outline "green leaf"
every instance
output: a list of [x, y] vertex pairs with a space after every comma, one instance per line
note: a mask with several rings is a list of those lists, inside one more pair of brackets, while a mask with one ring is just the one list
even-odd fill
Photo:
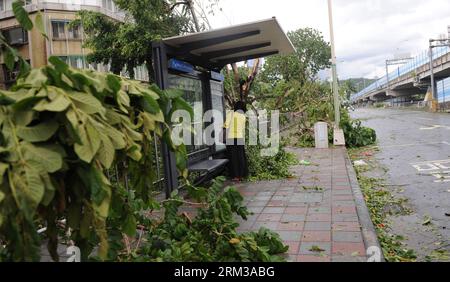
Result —
[[40, 11], [38, 11], [35, 18], [35, 26], [40, 33], [47, 39], [48, 39], [48, 37], [45, 31], [45, 27], [42, 14]]
[[55, 188], [49, 176], [50, 175], [44, 174], [46, 175], [41, 175], [41, 177], [45, 185], [46, 190], [45, 191], [42, 201], [42, 205], [47, 206], [53, 201], [55, 194], [56, 189]]
[[9, 168], [9, 165], [5, 163], [0, 163], [0, 185], [3, 184], [4, 180], [4, 177], [6, 172]]
[[137, 162], [141, 160], [142, 158], [141, 148], [139, 146], [135, 145], [128, 149], [127, 154], [130, 158]]
[[24, 59], [20, 56], [19, 55], [20, 70], [19, 74], [19, 78], [22, 78], [29, 74], [31, 70], [31, 67], [29, 63]]
[[0, 203], [5, 199], [5, 195], [1, 190], [0, 193]]
[[101, 173], [97, 169], [92, 166], [89, 171], [88, 178], [88, 186], [91, 190], [91, 198], [94, 204], [100, 205], [108, 195], [107, 192], [107, 188], [105, 184], [102, 180]]
[[61, 112], [65, 111], [69, 107], [71, 103], [68, 99], [61, 95], [57, 97], [52, 101], [43, 100], [38, 103], [34, 108], [34, 110], [41, 112], [45, 111], [54, 112]]
[[35, 116], [35, 112], [33, 111], [15, 111], [13, 114], [13, 120], [16, 125], [16, 126], [20, 126], [24, 127], [27, 126], [34, 120]]
[[5, 48], [4, 53], [3, 51], [4, 57], [4, 62], [8, 70], [11, 71], [14, 69], [15, 64], [16, 60], [16, 56], [12, 50], [10, 49], [12, 48]]
[[51, 56], [48, 60], [55, 68], [58, 72], [63, 73], [65, 73], [69, 68], [69, 66], [63, 61], [58, 57], [55, 56]]
[[168, 90], [164, 90], [164, 91], [169, 99], [173, 99], [180, 98], [184, 95], [184, 92], [182, 90], [176, 89], [166, 89]]
[[49, 173], [53, 173], [59, 171], [63, 166], [63, 157], [62, 152], [64, 151], [61, 147], [55, 146], [40, 146], [29, 144], [24, 144], [24, 158], [29, 162], [37, 166], [41, 166], [40, 169], [45, 171]]
[[69, 96], [77, 107], [81, 110], [88, 114], [97, 114], [105, 115], [106, 111], [102, 104], [98, 99], [91, 95], [86, 93], [76, 92], [71, 92], [70, 91]]
[[25, 30], [30, 31], [33, 29], [33, 24], [30, 18], [29, 17], [28, 13], [24, 8], [24, 3], [22, 0], [18, 0], [12, 3], [13, 12], [15, 16], [15, 17], [19, 23]]
[[24, 140], [30, 142], [43, 142], [48, 140], [55, 134], [59, 127], [59, 124], [55, 121], [47, 121], [49, 122], [44, 122], [40, 124], [33, 127], [18, 127], [17, 130], [17, 136], [18, 136]]
[[123, 233], [124, 233], [130, 237], [134, 237], [136, 234], [137, 227], [137, 223], [136, 218], [132, 215], [128, 215], [125, 220], [123, 224], [122, 229]]
[[121, 150], [125, 148], [126, 146], [126, 142], [123, 133], [122, 133], [114, 128], [110, 127], [105, 127], [105, 132], [109, 137], [112, 142], [113, 145], [115, 150]]
[[144, 93], [142, 100], [142, 106], [145, 111], [150, 113], [153, 114], [157, 114], [161, 111], [158, 102], [149, 95]]
[[164, 116], [162, 112], [161, 111], [156, 115], [155, 115], [145, 112], [141, 113], [141, 116], [143, 120], [144, 124], [144, 126], [148, 129], [152, 131], [157, 131], [157, 133], [159, 129], [156, 127], [156, 123], [164, 123]]
[[121, 83], [119, 79], [115, 75], [109, 74], [106, 77], [106, 81], [108, 86], [113, 93], [115, 93], [119, 92], [120, 89], [121, 91]]
[[172, 112], [174, 112], [178, 110], [182, 110], [187, 111], [190, 115], [192, 120], [193, 118], [194, 120], [194, 111], [192, 107], [182, 98], [177, 98], [173, 100], [173, 107]]
[[182, 171], [187, 168], [187, 154], [185, 145], [181, 145], [175, 153], [176, 159], [176, 165], [179, 170]]
[[425, 217], [424, 215], [424, 222], [423, 220], [422, 225], [427, 226], [425, 225], [430, 225], [432, 221], [432, 218], [430, 216], [426, 215]]
[[0, 93], [0, 105], [4, 105], [7, 106], [12, 104], [15, 103], [15, 100], [10, 97], [6, 96], [2, 93]]
[[[32, 69], [29, 73], [24, 79], [23, 84], [27, 85], [27, 86], [35, 88], [39, 88], [46, 84], [48, 82], [48, 78], [46, 74], [44, 73], [42, 69]], [[18, 84], [23, 82], [19, 82], [18, 80]]]
[[94, 210], [96, 213], [96, 215], [102, 219], [106, 220], [109, 214], [110, 205], [111, 201], [111, 190], [109, 186], [105, 186], [105, 188], [106, 196], [105, 196], [103, 201], [99, 204], [94, 203], [93, 206]]
[[115, 154], [115, 149], [111, 141], [108, 136], [105, 135], [100, 133], [100, 136], [102, 144], [98, 152], [98, 159], [106, 169], [110, 169], [114, 160]]
[[117, 97], [117, 101], [119, 108], [123, 113], [127, 113], [128, 115], [128, 111], [126, 107], [130, 107], [130, 98], [126, 92], [120, 90], [117, 94], [116, 97]]
[[82, 144], [75, 144], [75, 151], [81, 160], [87, 163], [91, 163], [93, 159], [97, 153], [100, 147], [101, 143], [100, 137], [97, 131], [93, 126], [88, 123], [85, 127], [80, 127], [78, 131], [79, 136], [81, 140]]
[[12, 105], [13, 109], [17, 111], [24, 111], [35, 106], [39, 101], [43, 99], [42, 97], [30, 97], [21, 100]]
[[44, 196], [45, 190], [44, 183], [43, 183], [38, 171], [32, 168], [26, 168], [25, 171], [26, 178], [27, 182], [26, 191], [27, 196], [31, 201], [36, 206], [40, 204]]

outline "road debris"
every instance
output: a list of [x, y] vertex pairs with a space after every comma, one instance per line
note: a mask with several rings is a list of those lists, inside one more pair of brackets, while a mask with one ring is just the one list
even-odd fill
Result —
[[354, 166], [368, 166], [368, 164], [363, 160], [356, 160], [358, 161], [354, 161]]
[[300, 165], [309, 166], [311, 165], [311, 162], [306, 160], [301, 160], [299, 163]]
[[424, 220], [422, 224], [424, 226], [430, 225], [431, 223], [432, 218], [430, 216], [426, 216], [425, 215]]

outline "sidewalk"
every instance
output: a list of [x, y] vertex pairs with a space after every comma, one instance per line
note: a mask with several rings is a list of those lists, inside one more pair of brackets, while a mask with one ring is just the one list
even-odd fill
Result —
[[[251, 231], [258, 231], [262, 226], [275, 231], [280, 234], [286, 245], [290, 246], [286, 259], [291, 262], [367, 262], [366, 250], [372, 246], [379, 246], [378, 241], [353, 169], [345, 148], [325, 149], [295, 149], [288, 150], [296, 154], [300, 160], [307, 160], [311, 162], [311, 166], [304, 166], [300, 165], [292, 167], [293, 178], [284, 180], [235, 184], [229, 183], [238, 189], [245, 199], [245, 203], [250, 211], [254, 213], [247, 221], [239, 220], [240, 224], [238, 231], [242, 232]], [[196, 216], [197, 207], [186, 207], [182, 210], [191, 216]], [[52, 261], [45, 246], [42, 246], [42, 261]], [[65, 261], [67, 257], [65, 247], [59, 246], [58, 252], [62, 256], [61, 261]]]
[[366, 249], [378, 245], [373, 226], [370, 219], [352, 167], [345, 148], [336, 148], [323, 150], [311, 149], [289, 149], [301, 160], [308, 160], [313, 164], [309, 166], [296, 166], [292, 168], [293, 178], [288, 180], [251, 183], [244, 183], [235, 185], [244, 197], [249, 208], [254, 214], [248, 221], [240, 221], [241, 225], [239, 231], [256, 231], [262, 227], [266, 227], [279, 233], [286, 244], [290, 246], [288, 261], [309, 262], [367, 262]]

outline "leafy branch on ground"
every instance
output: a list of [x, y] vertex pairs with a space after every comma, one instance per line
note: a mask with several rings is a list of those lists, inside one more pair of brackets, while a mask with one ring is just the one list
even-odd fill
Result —
[[128, 256], [126, 260], [136, 261], [193, 262], [275, 262], [285, 261], [280, 255], [287, 251], [288, 247], [283, 244], [279, 235], [267, 229], [262, 228], [257, 232], [239, 234], [236, 230], [239, 225], [235, 219], [235, 215], [245, 219], [251, 214], [243, 204], [243, 198], [235, 188], [230, 187], [223, 189], [224, 178], [215, 179], [212, 185], [199, 196], [197, 192], [197, 201], [205, 203], [198, 210], [198, 215], [192, 219], [187, 216], [180, 216], [180, 209], [182, 210], [184, 201], [179, 195], [174, 194], [171, 200], [167, 201], [163, 204], [164, 218], [159, 222], [155, 221], [146, 235], [146, 239], [141, 248], [135, 253]]
[[[374, 225], [386, 260], [389, 262], [411, 262], [416, 261], [417, 256], [413, 250], [407, 249], [402, 241], [404, 241], [403, 237], [391, 233], [390, 227], [389, 216], [400, 213], [401, 214], [408, 214], [409, 210], [404, 206], [406, 199], [399, 199], [395, 197], [390, 193], [382, 179], [377, 179], [365, 176], [365, 174], [371, 168], [365, 167], [355, 167], [357, 177]], [[364, 150], [367, 154], [368, 148], [361, 148], [348, 151], [352, 160], [360, 159]]]
[[290, 171], [290, 167], [294, 165], [298, 164], [298, 159], [293, 153], [287, 152], [285, 148], [281, 147], [279, 148], [279, 152], [274, 156], [261, 156], [261, 146], [247, 146], [246, 151], [248, 160], [249, 174], [249, 181], [275, 180], [288, 178], [293, 176]]

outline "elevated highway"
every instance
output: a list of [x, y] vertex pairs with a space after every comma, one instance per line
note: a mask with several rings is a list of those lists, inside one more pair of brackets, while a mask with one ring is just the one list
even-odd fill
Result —
[[[428, 51], [424, 51], [417, 56], [409, 60], [405, 65], [398, 67], [395, 71], [390, 73], [367, 87], [360, 92], [352, 96], [351, 101], [355, 103], [367, 101], [373, 101], [378, 102], [400, 97], [407, 97], [419, 94], [425, 94], [431, 85], [431, 75], [430, 60]], [[436, 82], [450, 77], [450, 47], [440, 47], [433, 50], [433, 71]]]

